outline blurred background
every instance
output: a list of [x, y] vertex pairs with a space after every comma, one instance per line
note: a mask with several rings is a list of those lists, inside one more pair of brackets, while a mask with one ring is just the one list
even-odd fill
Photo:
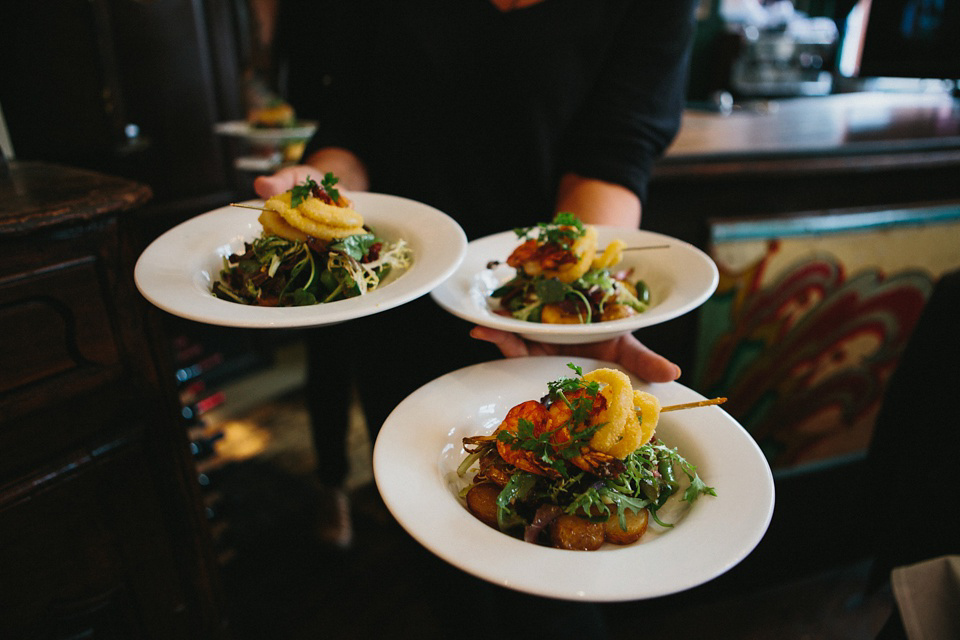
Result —
[[[870, 448], [889, 385], [932, 293], [943, 276], [960, 267], [960, 3], [952, 0], [701, 0], [681, 134], [655, 168], [642, 226], [691, 242], [709, 253], [721, 268], [720, 288], [700, 310], [643, 332], [644, 342], [682, 365], [683, 383], [707, 396], [730, 396], [726, 409], [758, 440], [776, 475], [777, 511], [766, 538], [746, 562], [710, 585], [661, 602], [612, 605], [599, 611], [612, 638], [662, 615], [658, 628], [704, 637], [875, 638], [896, 610], [872, 525], [856, 495], [869, 469]], [[34, 248], [34, 198], [24, 174], [57, 166], [122, 179], [121, 192], [147, 187], [122, 214], [122, 248], [111, 268], [127, 279], [138, 252], [166, 230], [200, 213], [252, 196], [252, 178], [295, 161], [318, 120], [324, 92], [323, 57], [308, 76], [295, 61], [306, 43], [283, 37], [290, 14], [303, 24], [322, 24], [325, 2], [270, 0], [4, 0], [0, 9], [0, 179], [7, 180], [0, 303], [21, 311], [21, 283], [58, 259], [52, 249]], [[469, 616], [475, 584], [423, 590], [446, 607], [452, 597], [465, 597], [459, 616], [424, 603], [414, 588], [421, 572], [442, 585], [465, 579], [410, 540], [379, 501], [372, 479], [362, 408], [356, 405], [349, 442], [355, 539], [350, 550], [325, 548], [312, 535], [325, 498], [317, 492], [304, 398], [303, 335], [295, 330], [265, 332], [209, 327], [143, 308], [155, 333], [156, 378], [162, 427], [179, 431], [169, 446], [185, 485], [177, 490], [192, 525], [182, 539], [209, 571], [187, 572], [179, 605], [207, 622], [187, 625], [197, 637], [229, 631], [236, 637], [350, 637], [392, 629], [444, 638]], [[92, 636], [50, 633], [48, 637], [125, 637], [123, 629], [143, 628], [149, 589], [103, 587], [104, 599], [88, 600], [65, 567], [74, 562], [77, 575], [96, 574], [103, 558], [72, 555], [43, 576], [14, 621], [62, 615], [66, 630], [101, 630]], [[34, 327], [20, 315], [7, 315], [2, 406], [15, 407], [27, 394], [41, 407], [36, 385], [48, 372], [24, 376], [22, 363], [33, 354]], [[0, 512], [16, 513], [44, 465], [0, 464]], [[27, 536], [10, 517], [4, 539], [16, 575], [40, 575], [21, 550]], [[54, 169], [45, 183], [71, 203], [70, 182]], [[141, 327], [119, 312], [104, 331], [137, 333]], [[53, 507], [37, 517], [37, 532], [66, 524]], [[130, 554], [116, 575], [138, 571]], [[113, 276], [98, 270], [99, 283], [110, 290]], [[27, 424], [12, 411], [9, 432]], [[19, 592], [5, 576], [4, 594]], [[97, 249], [95, 264], [114, 255]], [[128, 303], [145, 306], [130, 289]]]

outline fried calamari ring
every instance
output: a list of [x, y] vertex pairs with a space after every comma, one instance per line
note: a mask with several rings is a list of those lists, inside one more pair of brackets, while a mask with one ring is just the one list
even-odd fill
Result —
[[337, 228], [345, 228], [362, 227], [364, 222], [363, 217], [356, 211], [349, 207], [329, 204], [317, 198], [310, 197], [300, 203], [296, 209], [309, 219], [320, 224]]
[[263, 229], [265, 235], [273, 235], [297, 242], [304, 242], [307, 238], [306, 234], [288, 224], [276, 211], [265, 209], [261, 214], [258, 219]]
[[584, 226], [584, 233], [576, 239], [571, 249], [572, 253], [578, 258], [575, 263], [564, 264], [556, 269], [544, 269], [542, 273], [544, 277], [553, 278], [565, 283], [571, 283], [583, 276], [590, 268], [596, 255], [597, 239], [597, 232], [594, 226]]
[[323, 240], [335, 240], [351, 235], [364, 233], [362, 216], [352, 208], [330, 205], [316, 198], [308, 198], [296, 207], [291, 206], [292, 193], [288, 192], [273, 197], [266, 201], [265, 208], [276, 212], [291, 226], [310, 236]]
[[[622, 460], [636, 449], [639, 445], [641, 433], [641, 422], [635, 411], [629, 413], [624, 430], [620, 437], [620, 440], [609, 449], [608, 453], [614, 457]], [[635, 394], [640, 392], [633, 392]]]
[[621, 438], [607, 453], [619, 459], [623, 459], [638, 448], [651, 440], [658, 422], [660, 410], [659, 400], [652, 394], [642, 391], [634, 390], [632, 403], [634, 410], [630, 412], [627, 423]]
[[607, 246], [603, 253], [595, 257], [590, 268], [595, 269], [609, 268], [614, 266], [622, 260], [622, 251], [626, 247], [626, 243], [620, 239], [613, 239]]
[[638, 447], [650, 441], [654, 434], [659, 418], [661, 410], [661, 405], [659, 399], [652, 394], [641, 391], [634, 391], [634, 403], [635, 411], [640, 412], [641, 428], [640, 440], [637, 445]]
[[602, 385], [599, 393], [606, 398], [606, 407], [596, 415], [591, 424], [602, 424], [593, 435], [590, 442], [590, 447], [594, 450], [609, 454], [621, 439], [627, 426], [628, 419], [633, 412], [633, 391], [629, 377], [621, 371], [605, 368], [601, 368], [582, 375], [585, 382], [595, 382]]

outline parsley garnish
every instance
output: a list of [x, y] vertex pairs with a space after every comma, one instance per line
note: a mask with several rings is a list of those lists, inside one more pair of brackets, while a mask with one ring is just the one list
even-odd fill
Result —
[[340, 180], [331, 172], [327, 172], [324, 176], [319, 184], [308, 176], [302, 184], [294, 186], [291, 190], [291, 207], [297, 207], [304, 201], [311, 196], [321, 198], [325, 195], [335, 204], [339, 202], [340, 196], [339, 191], [335, 186]]
[[584, 225], [574, 214], [567, 212], [556, 213], [552, 221], [548, 223], [539, 223], [535, 226], [513, 229], [517, 236], [522, 239], [526, 238], [532, 230], [537, 229], [539, 233], [538, 240], [543, 243], [554, 243], [565, 249], [570, 249], [573, 243], [585, 233]]
[[334, 186], [340, 181], [332, 172], [327, 172], [324, 176], [321, 182], [322, 187], [335, 203], [339, 202], [340, 196], [338, 189]]
[[291, 190], [291, 207], [295, 208], [312, 195], [314, 188], [319, 188], [319, 186], [312, 178], [307, 177], [303, 184], [294, 186]]
[[[507, 444], [514, 449], [532, 451], [541, 462], [557, 471], [563, 477], [569, 477], [570, 471], [566, 462], [581, 454], [582, 447], [587, 445], [594, 434], [604, 423], [587, 426], [596, 397], [599, 392], [599, 385], [594, 382], [587, 383], [579, 379], [571, 378], [562, 378], [548, 384], [549, 393], [554, 402], [564, 402], [571, 411], [569, 421], [561, 426], [569, 432], [570, 440], [560, 444], [550, 441], [555, 431], [547, 431], [535, 436], [533, 423], [523, 419], [519, 419], [516, 434], [502, 430], [498, 435], [498, 440]], [[582, 369], [572, 364], [567, 365], [582, 377]], [[567, 394], [573, 395], [581, 390], [584, 392], [570, 399]]]

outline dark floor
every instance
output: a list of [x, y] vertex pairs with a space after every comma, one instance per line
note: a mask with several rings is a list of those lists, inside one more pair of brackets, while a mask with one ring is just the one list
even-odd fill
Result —
[[[788, 514], [803, 512], [802, 498], [791, 497], [789, 487], [778, 498], [778, 511], [769, 533], [754, 553], [723, 577], [684, 593], [648, 601], [593, 605], [527, 596], [480, 581], [443, 562], [415, 542], [392, 518], [363, 470], [355, 475], [351, 492], [355, 536], [352, 547], [345, 551], [326, 550], [315, 542], [311, 532], [319, 515], [317, 492], [310, 475], [310, 445], [301, 398], [295, 391], [257, 410], [266, 445], [263, 453], [230, 463], [212, 474], [211, 489], [216, 495], [218, 541], [223, 556], [223, 580], [233, 632], [238, 640], [383, 637], [456, 638], [487, 636], [501, 638], [674, 638], [850, 640], [875, 639], [895, 607], [888, 586], [868, 588], [870, 561], [861, 555], [844, 522], [820, 525], [816, 511], [792, 519]], [[840, 544], [823, 543], [832, 539], [847, 540]]]

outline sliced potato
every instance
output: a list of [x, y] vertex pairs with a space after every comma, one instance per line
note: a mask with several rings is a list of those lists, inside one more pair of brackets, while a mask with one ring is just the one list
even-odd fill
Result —
[[621, 527], [618, 516], [615, 512], [603, 525], [605, 540], [614, 544], [622, 545], [634, 543], [641, 538], [647, 529], [649, 516], [647, 509], [641, 509], [639, 514], [629, 509], [625, 510], [626, 530]]
[[475, 485], [470, 489], [466, 495], [467, 506], [470, 512], [478, 519], [492, 527], [499, 529], [497, 515], [497, 505], [496, 501], [498, 496], [501, 491], [501, 487], [491, 482], [484, 482]]
[[571, 550], [596, 550], [604, 543], [604, 525], [600, 523], [594, 523], [575, 515], [564, 514], [555, 519], [549, 526], [549, 534], [552, 547]]

